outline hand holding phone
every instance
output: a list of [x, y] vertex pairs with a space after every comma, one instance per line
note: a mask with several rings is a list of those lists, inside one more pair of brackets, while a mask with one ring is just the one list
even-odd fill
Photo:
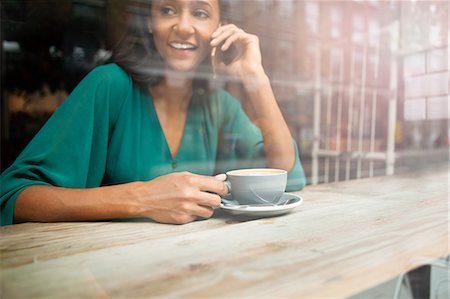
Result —
[[221, 48], [223, 44], [223, 43], [212, 49], [213, 50], [212, 55], [214, 60], [213, 63], [218, 63], [222, 62], [226, 65], [228, 65], [236, 59], [238, 55], [238, 51], [234, 45], [231, 45], [230, 48], [225, 51], [224, 52]]
[[236, 77], [240, 80], [248, 80], [250, 76], [254, 77], [259, 76], [263, 77], [265, 75], [263, 69], [258, 37], [255, 35], [250, 34], [237, 27], [233, 24], [226, 24], [228, 25], [221, 26], [211, 35], [212, 39], [210, 44], [212, 47], [211, 57], [213, 69], [215, 74], [219, 73], [223, 73], [231, 76]]

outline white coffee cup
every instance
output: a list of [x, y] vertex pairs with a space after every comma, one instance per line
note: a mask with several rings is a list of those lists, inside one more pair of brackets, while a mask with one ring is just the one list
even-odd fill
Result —
[[233, 199], [243, 205], [272, 204], [276, 204], [285, 191], [287, 182], [287, 171], [279, 169], [263, 168], [256, 168], [254, 169], [244, 169], [234, 170], [227, 172], [227, 179], [226, 183]]

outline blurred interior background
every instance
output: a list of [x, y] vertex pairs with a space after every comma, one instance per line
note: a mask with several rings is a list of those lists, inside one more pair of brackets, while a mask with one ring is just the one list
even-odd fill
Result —
[[[375, 1], [232, 0], [232, 20], [246, 30], [260, 37], [264, 66], [271, 80], [277, 99], [299, 148], [309, 183], [319, 183], [406, 172], [448, 163], [450, 138], [449, 119], [449, 1]], [[1, 171], [8, 167], [54, 111], [83, 77], [94, 67], [107, 61], [111, 54], [110, 50], [123, 33], [124, 21], [127, 16], [138, 13], [145, 0], [133, 0], [128, 7], [120, 0], [3, 0], [1, 5]], [[239, 88], [230, 84], [227, 90], [242, 98]]]

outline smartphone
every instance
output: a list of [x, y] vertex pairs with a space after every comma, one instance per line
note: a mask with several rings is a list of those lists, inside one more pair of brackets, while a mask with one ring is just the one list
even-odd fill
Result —
[[220, 47], [224, 44], [222, 43], [215, 48], [215, 51], [213, 55], [216, 62], [222, 62], [226, 65], [227, 65], [234, 61], [238, 56], [238, 51], [234, 45], [231, 45], [226, 51], [222, 51]]

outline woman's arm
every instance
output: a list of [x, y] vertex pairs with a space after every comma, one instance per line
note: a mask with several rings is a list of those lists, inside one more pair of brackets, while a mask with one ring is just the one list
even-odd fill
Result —
[[226, 64], [222, 61], [218, 61], [217, 57], [213, 57], [214, 66], [217, 71], [223, 73], [236, 77], [242, 82], [248, 97], [255, 124], [259, 127], [263, 136], [264, 148], [267, 160], [267, 165], [270, 167], [284, 169], [289, 171], [293, 168], [295, 161], [295, 151], [290, 132], [276, 101], [268, 78], [263, 69], [258, 37], [247, 33], [231, 24], [219, 28], [212, 36], [211, 46], [221, 48], [215, 50], [214, 53], [229, 50], [231, 46], [235, 47], [238, 56], [230, 63]]
[[135, 182], [112, 186], [84, 189], [76, 189], [47, 186], [31, 186], [24, 190], [17, 198], [14, 213], [14, 222], [31, 221], [48, 222], [93, 220], [138, 217], [148, 217], [158, 222], [165, 223], [181, 224], [193, 221], [199, 217], [208, 218], [212, 216], [214, 208], [219, 206], [220, 200], [219, 194], [227, 194], [227, 189], [223, 182], [225, 178], [224, 174], [213, 177], [203, 176], [184, 172], [166, 175], [147, 182]]
[[101, 188], [107, 170], [110, 138], [120, 112], [126, 102], [132, 99], [133, 86], [130, 78], [117, 65], [108, 65], [97, 68], [84, 79], [58, 109], [12, 165], [0, 175], [1, 226], [11, 224], [15, 221], [60, 221], [106, 219], [128, 217], [149, 217], [158, 222], [173, 223], [185, 223], [200, 217], [209, 217], [212, 213], [212, 208], [220, 204], [219, 196], [205, 191], [223, 194], [225, 188], [223, 178], [203, 177], [187, 173], [176, 173], [159, 177], [147, 182], [138, 182]]
[[256, 125], [260, 128], [263, 137], [265, 154], [267, 159], [267, 164], [269, 167], [283, 169], [290, 171], [294, 165], [295, 161], [295, 152], [291, 134], [277, 103], [276, 102], [269, 80], [263, 71], [256, 72], [254, 74], [243, 80], [243, 84], [250, 102]]

